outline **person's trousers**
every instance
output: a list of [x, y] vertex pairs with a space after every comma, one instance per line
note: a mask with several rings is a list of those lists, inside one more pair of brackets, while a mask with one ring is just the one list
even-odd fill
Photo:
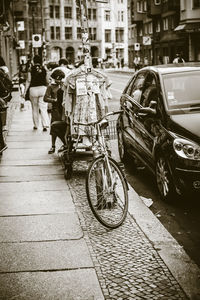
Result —
[[38, 128], [39, 122], [39, 111], [41, 115], [41, 120], [43, 128], [48, 127], [50, 122], [47, 110], [48, 103], [44, 102], [43, 100], [46, 90], [46, 86], [38, 86], [36, 87], [31, 87], [30, 90], [30, 97], [32, 108], [32, 115], [34, 126], [34, 127]]

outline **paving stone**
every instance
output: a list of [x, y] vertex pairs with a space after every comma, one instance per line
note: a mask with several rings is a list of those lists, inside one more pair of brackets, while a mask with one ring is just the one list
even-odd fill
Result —
[[[109, 291], [113, 296], [112, 300], [116, 298], [112, 292], [113, 290], [117, 292], [118, 299], [145, 299], [149, 300], [155, 297], [159, 298], [159, 294], [163, 294], [163, 290], [165, 290], [168, 296], [168, 300], [173, 297], [172, 290], [179, 300], [185, 300], [187, 298], [181, 288], [175, 280], [176, 285], [171, 281], [172, 275], [161, 259], [151, 243], [147, 239], [136, 224], [131, 218], [127, 217], [126, 222], [116, 230], [106, 231], [95, 219], [91, 212], [87, 208], [88, 206], [84, 186], [81, 187], [81, 179], [84, 183], [84, 175], [82, 178], [78, 173], [68, 182], [75, 195], [74, 199], [77, 209], [79, 209], [84, 218], [85, 226], [93, 251], [101, 267], [101, 272], [108, 282]], [[79, 182], [78, 188], [76, 184], [77, 179]], [[116, 286], [112, 284], [116, 282]], [[100, 271], [98, 270], [98, 276]]]

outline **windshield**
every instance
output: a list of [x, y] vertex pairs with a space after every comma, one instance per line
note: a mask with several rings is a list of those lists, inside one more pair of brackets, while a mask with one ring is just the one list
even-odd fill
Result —
[[200, 71], [192, 71], [188, 72], [176, 73], [171, 74], [163, 75], [164, 89], [167, 102], [168, 109], [173, 113], [192, 113], [196, 111], [200, 111]]

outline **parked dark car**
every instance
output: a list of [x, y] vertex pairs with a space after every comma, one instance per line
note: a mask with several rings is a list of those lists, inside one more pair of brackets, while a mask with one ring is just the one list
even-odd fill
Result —
[[123, 112], [118, 121], [118, 144], [121, 160], [125, 160], [128, 156], [133, 158], [132, 162], [138, 164], [145, 166], [155, 175], [157, 186], [161, 196], [165, 200], [173, 200], [180, 196], [185, 195], [189, 192], [194, 192], [200, 195], [200, 64], [188, 64], [170, 65], [165, 65], [146, 67], [136, 72], [127, 85], [122, 94], [120, 101]]

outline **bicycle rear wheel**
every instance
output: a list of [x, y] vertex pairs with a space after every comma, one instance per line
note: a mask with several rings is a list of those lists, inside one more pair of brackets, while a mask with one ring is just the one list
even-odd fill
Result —
[[[95, 159], [91, 164], [88, 170], [86, 181], [86, 189], [88, 201], [91, 209], [94, 215], [99, 222], [106, 227], [111, 229], [119, 227], [124, 221], [126, 217], [128, 209], [128, 189], [126, 180], [122, 171], [115, 160], [108, 158], [108, 162], [107, 164], [106, 159], [103, 155]], [[109, 166], [111, 171], [111, 175], [110, 177]]]

